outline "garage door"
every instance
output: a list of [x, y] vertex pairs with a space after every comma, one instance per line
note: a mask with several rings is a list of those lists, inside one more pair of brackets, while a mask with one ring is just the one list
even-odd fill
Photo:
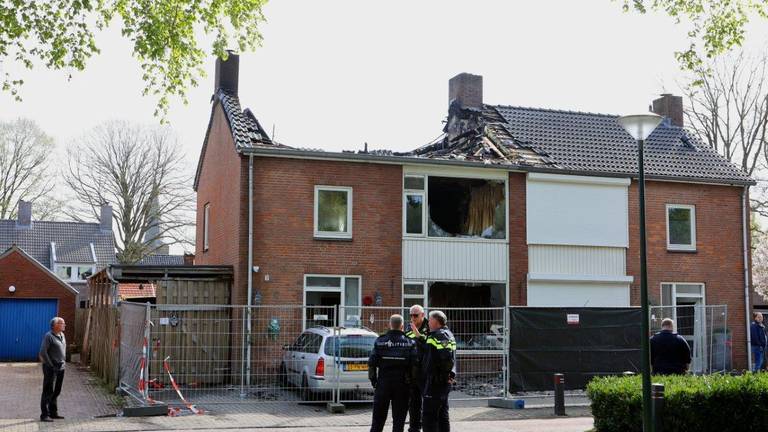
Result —
[[57, 313], [57, 300], [39, 299], [0, 299], [0, 361], [36, 361], [42, 338], [45, 333], [50, 330], [50, 321]]

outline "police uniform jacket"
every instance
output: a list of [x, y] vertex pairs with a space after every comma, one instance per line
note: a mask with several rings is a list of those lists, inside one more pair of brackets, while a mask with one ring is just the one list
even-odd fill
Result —
[[451, 331], [444, 327], [431, 332], [426, 339], [426, 347], [422, 361], [421, 368], [421, 374], [423, 377], [423, 394], [426, 396], [443, 398], [447, 396], [450, 391], [451, 384], [448, 382], [456, 376], [455, 361], [456, 341]]
[[373, 350], [368, 360], [369, 370], [369, 378], [375, 387], [379, 382], [396, 383], [410, 383], [413, 377], [413, 373], [416, 362], [416, 351], [414, 341], [407, 337], [404, 332], [397, 330], [390, 330], [386, 334], [379, 337], [375, 341]]

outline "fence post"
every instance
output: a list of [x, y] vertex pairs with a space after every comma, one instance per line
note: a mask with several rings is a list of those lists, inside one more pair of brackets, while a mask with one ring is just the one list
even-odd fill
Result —
[[664, 384], [654, 383], [652, 386], [652, 412], [654, 427], [654, 432], [663, 432], [662, 420], [664, 407], [664, 396], [665, 388]]
[[565, 416], [564, 386], [564, 375], [561, 373], [555, 373], [553, 379], [554, 377], [554, 414], [557, 416]]
[[144, 374], [144, 384], [143, 396], [146, 402], [149, 397], [148, 395], [150, 370], [151, 356], [151, 333], [150, 329], [151, 317], [151, 304], [147, 301], [145, 308], [145, 319], [144, 338], [144, 342], [146, 345], [146, 352]]
[[508, 305], [504, 310], [503, 349], [504, 349], [503, 374], [504, 383], [503, 384], [503, 398], [507, 399], [509, 395], [509, 360], [511, 325], [510, 312], [510, 308]]

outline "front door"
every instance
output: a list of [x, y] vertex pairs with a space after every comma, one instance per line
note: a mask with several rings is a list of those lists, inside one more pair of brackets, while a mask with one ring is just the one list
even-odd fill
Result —
[[306, 275], [304, 290], [304, 327], [320, 326], [333, 327], [338, 325], [351, 327], [360, 325], [361, 285], [361, 278], [357, 276], [311, 275]]

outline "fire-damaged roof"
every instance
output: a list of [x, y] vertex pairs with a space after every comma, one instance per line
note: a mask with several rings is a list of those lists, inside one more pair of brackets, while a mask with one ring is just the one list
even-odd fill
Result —
[[[574, 172], [635, 175], [637, 171], [637, 144], [618, 124], [616, 115], [611, 115], [521, 107], [484, 105], [482, 110], [451, 107], [452, 114], [441, 138], [436, 142], [407, 154], [415, 157], [433, 159], [454, 159], [520, 167], [542, 168]], [[748, 175], [686, 130], [665, 119], [645, 142], [645, 172], [649, 177], [691, 179], [731, 183], [753, 183]], [[454, 129], [465, 132], [458, 134], [452, 133]]]

